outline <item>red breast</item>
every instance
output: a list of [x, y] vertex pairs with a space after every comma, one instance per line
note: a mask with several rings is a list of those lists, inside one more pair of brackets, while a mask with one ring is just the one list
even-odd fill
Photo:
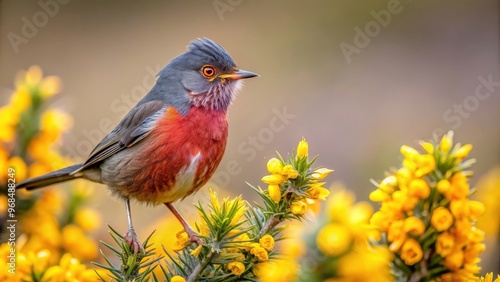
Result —
[[133, 183], [127, 189], [130, 196], [140, 201], [162, 203], [175, 201], [195, 192], [208, 181], [215, 171], [223, 156], [227, 141], [228, 127], [226, 112], [222, 111], [209, 110], [202, 108], [192, 107], [186, 116], [182, 116], [174, 107], [170, 107], [165, 110], [165, 115], [159, 120], [157, 126], [143, 142], [149, 143], [141, 153], [143, 161], [141, 172], [134, 177]]

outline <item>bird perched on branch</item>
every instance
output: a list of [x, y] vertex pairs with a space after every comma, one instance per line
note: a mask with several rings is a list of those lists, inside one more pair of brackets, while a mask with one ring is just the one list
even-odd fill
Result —
[[187, 51], [174, 59], [159, 73], [157, 82], [151, 90], [94, 149], [84, 163], [74, 165], [19, 183], [16, 188], [35, 189], [65, 181], [81, 178], [107, 185], [112, 193], [125, 201], [128, 223], [128, 230], [124, 237], [135, 251], [144, 250], [138, 239], [133, 226], [130, 205], [130, 199], [153, 205], [165, 204], [181, 223], [192, 240], [201, 243], [196, 233], [175, 209], [172, 203], [194, 193], [210, 179], [222, 159], [225, 150], [228, 133], [227, 110], [242, 85], [242, 79], [258, 76], [257, 74], [239, 69], [231, 57], [221, 46], [207, 38], [193, 40], [189, 45]]

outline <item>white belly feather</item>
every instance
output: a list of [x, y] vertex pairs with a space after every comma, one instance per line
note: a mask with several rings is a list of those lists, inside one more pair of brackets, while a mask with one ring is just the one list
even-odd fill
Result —
[[185, 167], [177, 174], [176, 178], [176, 182], [174, 186], [164, 190], [166, 190], [166, 192], [156, 198], [156, 201], [160, 203], [167, 203], [175, 201], [184, 197], [193, 189], [196, 174], [199, 162], [201, 158], [201, 152], [199, 152], [195, 155], [191, 156], [191, 160], [189, 166]]

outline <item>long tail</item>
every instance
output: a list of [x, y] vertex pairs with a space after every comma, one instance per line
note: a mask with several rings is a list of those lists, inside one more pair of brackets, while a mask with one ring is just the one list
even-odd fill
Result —
[[69, 174], [80, 168], [84, 164], [76, 164], [78, 165], [73, 165], [50, 173], [26, 180], [17, 184], [16, 189], [25, 188], [31, 190], [43, 187], [57, 183], [72, 180], [78, 178], [82, 176], [76, 176]]

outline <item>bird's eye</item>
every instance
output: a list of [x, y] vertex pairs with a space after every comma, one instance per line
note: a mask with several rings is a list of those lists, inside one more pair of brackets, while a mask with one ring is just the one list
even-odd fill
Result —
[[214, 76], [216, 72], [214, 67], [210, 65], [206, 65], [202, 67], [201, 71], [202, 75], [206, 78], [210, 78]]

